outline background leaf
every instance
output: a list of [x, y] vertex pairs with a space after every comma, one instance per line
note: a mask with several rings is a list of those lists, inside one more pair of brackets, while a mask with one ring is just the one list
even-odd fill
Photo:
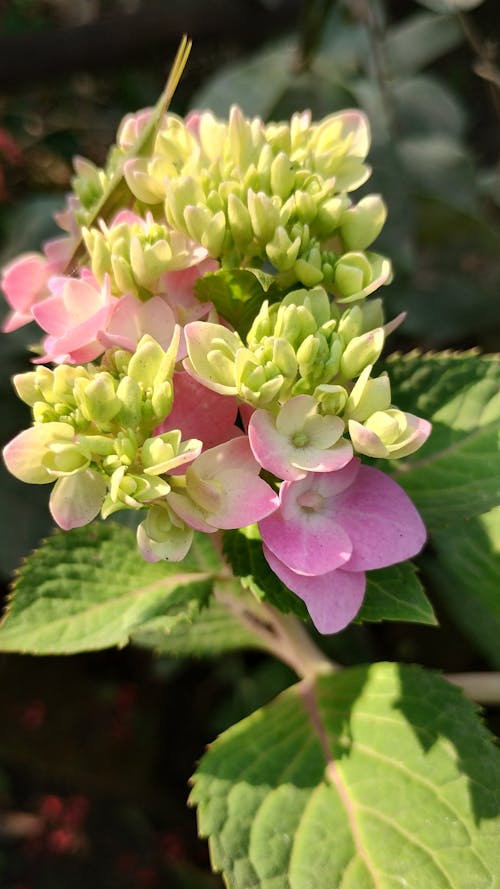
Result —
[[500, 669], [500, 506], [489, 513], [434, 533], [431, 551], [422, 559], [422, 568], [424, 575], [430, 578], [438, 596], [443, 600], [450, 616], [464, 633], [487, 658], [494, 668]]
[[292, 79], [292, 67], [296, 52], [293, 41], [286, 39], [272, 48], [266, 47], [249, 59], [220, 68], [192, 98], [191, 105], [194, 109], [209, 109], [216, 115], [227, 116], [231, 105], [235, 103], [239, 105], [246, 115], [267, 118]]
[[[11, 596], [7, 612], [0, 627], [0, 651], [13, 651], [37, 654], [59, 654], [95, 650], [128, 643], [130, 633], [154, 618], [161, 616], [163, 629], [167, 631], [179, 622], [192, 619], [209, 599], [216, 562], [211, 553], [211, 544], [205, 537], [181, 564], [145, 562], [137, 551], [134, 532], [118, 525], [96, 523], [90, 526], [68, 532], [57, 532], [29, 557], [19, 571]], [[199, 566], [200, 556], [204, 564]]]
[[443, 679], [417, 668], [392, 664], [381, 664], [352, 669], [292, 687], [267, 706], [223, 733], [204, 756], [195, 775], [191, 802], [197, 804], [200, 834], [208, 836], [213, 867], [223, 873], [229, 889], [389, 889], [403, 884], [414, 889], [493, 889], [500, 873], [499, 754], [468, 701]]
[[390, 375], [393, 401], [401, 408], [433, 421], [433, 431], [427, 442], [413, 458], [393, 465], [395, 477], [410, 495], [431, 530], [439, 530], [444, 525], [485, 512], [500, 503], [500, 359], [473, 353], [424, 355], [412, 353], [406, 356], [396, 355], [389, 358], [385, 365]]

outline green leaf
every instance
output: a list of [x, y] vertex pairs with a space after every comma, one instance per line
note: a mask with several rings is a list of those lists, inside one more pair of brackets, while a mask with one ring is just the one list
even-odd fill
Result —
[[253, 536], [254, 526], [237, 531], [229, 531], [224, 533], [224, 553], [236, 577], [240, 579], [244, 588], [248, 589], [260, 600], [266, 601], [283, 613], [293, 612], [303, 619], [307, 619], [308, 614], [305, 606], [301, 599], [290, 591], [272, 571], [267, 562], [262, 552], [262, 544], [260, 538]]
[[[193, 616], [192, 620], [180, 622], [170, 629], [162, 616], [148, 622], [132, 635], [132, 642], [144, 647], [153, 648], [158, 654], [180, 656], [212, 657], [235, 650], [254, 648], [265, 648], [263, 641], [244, 627], [220, 601], [213, 597], [208, 605]], [[247, 612], [253, 613], [261, 606], [249, 595], [244, 601]]]
[[[437, 623], [433, 610], [418, 579], [415, 567], [408, 562], [377, 571], [368, 573], [365, 599], [356, 620], [375, 622], [384, 620], [405, 621], [432, 624]], [[243, 587], [249, 589], [260, 600], [266, 601], [284, 613], [292, 612], [303, 619], [307, 619], [307, 610], [301, 599], [290, 591], [272, 571], [263, 555], [259, 536], [252, 537], [254, 527], [246, 529], [226, 532], [224, 536], [224, 553], [236, 576], [240, 578]]]
[[385, 47], [391, 69], [396, 74], [404, 74], [418, 71], [422, 68], [436, 61], [443, 55], [460, 45], [464, 38], [458, 22], [455, 17], [448, 15], [438, 15], [422, 12], [414, 15], [405, 17], [401, 22], [391, 27], [387, 35]]
[[414, 352], [406, 356], [396, 355], [390, 357], [385, 365], [391, 379], [393, 402], [402, 409], [426, 418], [434, 423], [432, 434], [420, 451], [408, 460], [393, 463], [393, 475], [412, 498], [430, 529], [439, 531], [443, 526], [488, 511], [500, 503], [500, 359], [495, 356], [481, 356], [474, 352], [452, 354], [444, 353], [424, 355]]
[[265, 298], [272, 302], [281, 298], [282, 293], [275, 283], [274, 277], [259, 270], [249, 268], [247, 269], [221, 269], [213, 273], [209, 273], [198, 279], [195, 286], [195, 291], [198, 298], [203, 301], [211, 301], [217, 310], [237, 331], [243, 339], [246, 335]]
[[422, 5], [438, 13], [445, 13], [471, 10], [481, 5], [485, 0], [416, 0]]
[[380, 570], [367, 573], [367, 588], [364, 601], [360, 611], [357, 616], [356, 621], [378, 621], [385, 620], [414, 622], [435, 625], [437, 621], [432, 607], [417, 576], [415, 568], [409, 561]]
[[[469, 213], [476, 213], [479, 205], [479, 191], [477, 186], [476, 175], [471, 155], [467, 151], [457, 140], [443, 133], [435, 133], [411, 135], [398, 142], [398, 152], [406, 170], [411, 189], [415, 194], [442, 200], [457, 210]], [[445, 112], [445, 104], [442, 103], [443, 118], [452, 120], [454, 115], [450, 105]]]
[[444, 679], [418, 668], [387, 663], [347, 670], [292, 687], [268, 705], [223, 733], [205, 754], [194, 777], [190, 802], [197, 804], [200, 835], [208, 837], [213, 868], [223, 873], [228, 889], [394, 889], [399, 885], [419, 889], [487, 889], [499, 886], [500, 860], [499, 784], [500, 756], [470, 703]]
[[488, 513], [464, 523], [457, 524], [434, 534], [432, 551], [422, 561], [422, 572], [432, 580], [439, 597], [443, 599], [451, 617], [462, 631], [489, 660], [495, 669], [500, 669], [500, 602], [499, 589], [500, 567], [500, 506]]
[[[96, 524], [68, 532], [57, 532], [29, 557], [18, 573], [6, 614], [0, 626], [0, 651], [12, 651], [36, 654], [59, 654], [95, 650], [127, 643], [131, 633], [152, 619], [161, 616], [165, 630], [194, 617], [207, 601], [211, 593], [214, 559], [207, 550], [211, 543], [200, 540], [195, 550], [181, 564], [145, 562], [138, 552], [133, 532], [117, 524]], [[205, 568], [201, 571], [196, 551], [203, 556]]]

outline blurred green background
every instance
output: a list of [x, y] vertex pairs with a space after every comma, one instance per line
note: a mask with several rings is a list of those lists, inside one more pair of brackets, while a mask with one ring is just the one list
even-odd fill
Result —
[[[8, 0], [0, 5], [0, 264], [25, 250], [35, 250], [57, 231], [51, 214], [62, 206], [72, 178], [71, 158], [77, 153], [102, 164], [122, 115], [155, 102], [183, 31], [194, 39], [191, 58], [171, 108], [179, 113], [206, 107], [223, 116], [235, 102], [248, 114], [276, 120], [308, 107], [316, 118], [346, 107], [363, 107], [371, 121], [373, 176], [362, 190], [384, 194], [390, 217], [375, 249], [392, 257], [396, 279], [384, 292], [388, 317], [407, 310], [407, 321], [391, 340], [391, 348], [500, 350], [500, 210], [500, 12], [497, 0], [310, 0], [185, 0]], [[256, 654], [233, 654], [209, 664], [155, 657], [147, 650], [133, 649], [63, 659], [0, 656], [0, 889], [78, 889], [92, 882], [96, 889], [188, 889], [222, 886], [218, 878], [210, 876], [205, 845], [197, 841], [193, 814], [185, 809], [188, 778], [205, 745], [219, 731], [270, 698], [293, 679], [287, 669]], [[488, 668], [485, 651], [455, 626], [438, 587], [430, 592], [442, 624], [439, 630], [402, 625], [354, 626], [325, 643], [334, 656], [346, 664], [378, 659], [417, 661], [449, 672]], [[0, 574], [4, 591], [13, 569], [51, 529], [45, 488], [17, 483], [1, 468]], [[3, 444], [30, 421], [24, 407], [12, 394], [9, 376], [30, 367], [27, 346], [38, 338], [32, 326], [1, 338], [0, 435]], [[499, 713], [491, 710], [491, 725], [499, 727]]]

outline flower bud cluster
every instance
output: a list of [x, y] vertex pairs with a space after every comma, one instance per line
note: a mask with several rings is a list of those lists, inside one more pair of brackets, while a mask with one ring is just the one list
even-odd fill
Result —
[[[380, 299], [366, 299], [391, 277], [390, 261], [368, 249], [384, 226], [386, 209], [379, 195], [369, 195], [354, 203], [349, 195], [368, 179], [369, 126], [362, 112], [345, 110], [314, 124], [308, 112], [293, 115], [289, 123], [264, 124], [259, 118], [245, 119], [236, 106], [226, 122], [207, 112], [182, 118], [166, 113], [156, 126], [150, 109], [125, 117], [104, 171], [78, 158], [73, 193], [59, 222], [69, 235], [41, 254], [27, 254], [5, 268], [2, 284], [12, 310], [7, 330], [34, 319], [47, 334], [39, 362], [55, 362], [55, 370], [44, 366], [14, 379], [19, 397], [32, 408], [33, 424], [4, 448], [6, 467], [21, 480], [36, 484], [55, 483], [50, 500], [51, 513], [61, 528], [73, 528], [122, 509], [143, 510], [136, 538], [145, 559], [184, 559], [196, 531], [207, 533], [260, 523], [264, 554], [273, 571], [305, 601], [318, 627], [328, 632], [341, 628], [358, 610], [364, 591], [364, 571], [401, 561], [418, 551], [426, 537], [420, 518], [402, 490], [376, 469], [362, 466], [356, 454], [388, 459], [407, 457], [427, 440], [430, 424], [392, 405], [389, 375], [373, 373], [386, 339], [401, 319], [385, 324]], [[81, 239], [89, 254], [70, 276], [63, 271], [81, 255]], [[195, 292], [195, 282], [208, 273], [206, 286]], [[346, 599], [339, 612], [334, 597]], [[240, 276], [233, 269], [251, 269]]]
[[98, 509], [104, 517], [122, 508], [136, 509], [168, 493], [170, 488], [162, 475], [200, 454], [201, 442], [195, 439], [183, 441], [180, 430], [171, 430], [155, 436], [154, 430], [171, 410], [173, 398], [172, 378], [179, 336], [165, 352], [151, 336], [143, 336], [134, 354], [120, 350], [110, 350], [100, 365], [73, 366], [61, 365], [52, 370], [45, 367], [15, 377], [14, 384], [19, 397], [32, 408], [34, 425], [12, 441], [6, 452], [6, 459], [10, 469], [20, 478], [41, 483], [74, 476], [74, 483], [88, 484], [88, 472], [82, 476], [82, 470], [89, 470], [95, 482], [100, 481]]
[[159, 289], [160, 278], [166, 272], [181, 270], [205, 259], [207, 252], [189, 239], [183, 234], [155, 221], [149, 212], [145, 219], [128, 212], [120, 214], [109, 228], [102, 220], [99, 228], [83, 228], [82, 233], [91, 261], [92, 273], [101, 284], [108, 275], [111, 286], [111, 292], [116, 295], [128, 293], [145, 300], [151, 298]]
[[[250, 405], [272, 409], [298, 394], [314, 394], [327, 407], [332, 405], [329, 395], [337, 396], [343, 387], [379, 357], [385, 341], [385, 331], [381, 323], [373, 327], [375, 314], [371, 305], [366, 313], [359, 304], [342, 312], [330, 301], [325, 289], [318, 287], [311, 290], [301, 289], [290, 292], [280, 303], [271, 304], [264, 302], [249, 331], [245, 345], [239, 335], [217, 324], [193, 322], [185, 327], [188, 352], [187, 369], [199, 377], [208, 387], [227, 394], [235, 394]], [[337, 399], [337, 414], [347, 399], [347, 392], [344, 401]]]
[[[171, 113], [164, 116], [150, 153], [131, 157], [133, 142], [148, 118], [147, 112], [125, 119], [120, 130], [117, 153], [128, 151], [123, 171], [134, 198], [150, 208], [154, 219], [204, 247], [211, 257], [231, 266], [258, 265], [270, 261], [287, 286], [298, 282], [309, 288], [321, 284], [340, 299], [361, 299], [389, 280], [391, 272], [389, 261], [376, 254], [363, 252], [379, 235], [387, 214], [380, 195], [368, 195], [354, 205], [348, 194], [367, 180], [371, 172], [364, 162], [369, 146], [368, 120], [358, 111], [339, 112], [314, 125], [308, 112], [294, 115], [289, 123], [265, 124], [258, 118], [246, 119], [239, 108], [233, 106], [227, 123], [206, 112], [188, 117], [186, 122]], [[109, 171], [98, 171], [79, 162], [78, 193], [83, 204], [88, 191], [93, 200], [109, 179]], [[86, 238], [96, 276], [101, 275], [103, 235]], [[118, 273], [122, 288], [128, 278]], [[116, 164], [116, 153], [111, 156], [111, 167]], [[156, 249], [164, 258], [164, 247]]]

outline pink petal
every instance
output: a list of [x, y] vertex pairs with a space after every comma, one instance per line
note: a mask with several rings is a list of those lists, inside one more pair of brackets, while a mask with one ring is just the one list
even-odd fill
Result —
[[44, 295], [49, 275], [47, 261], [41, 254], [33, 253], [28, 253], [20, 256], [6, 265], [3, 271], [1, 286], [11, 307], [18, 312], [29, 312], [35, 301]]
[[396, 482], [379, 470], [362, 465], [353, 484], [336, 498], [336, 517], [352, 541], [353, 551], [349, 562], [344, 566], [346, 571], [362, 571], [385, 567], [412, 557], [419, 553], [426, 541], [426, 530], [422, 519], [408, 496]]
[[318, 576], [305, 576], [294, 572], [276, 558], [267, 547], [263, 546], [264, 555], [271, 568], [287, 587], [303, 599], [315, 626], [323, 634], [339, 632], [353, 620], [360, 608], [364, 598], [366, 579], [364, 572], [356, 572], [348, 573], [341, 568]]
[[58, 479], [52, 491], [49, 503], [50, 512], [58, 525], [64, 530], [68, 530], [85, 525], [92, 521], [100, 511], [106, 492], [107, 487], [105, 479], [95, 471], [87, 468], [81, 470], [73, 475]]
[[187, 495], [172, 490], [166, 497], [166, 499], [173, 512], [185, 522], [190, 528], [207, 533], [214, 533], [217, 528], [207, 523], [205, 514]]
[[328, 511], [306, 511], [298, 506], [296, 501], [299, 495], [311, 487], [310, 477], [298, 482], [284, 482], [281, 487], [281, 508], [259, 523], [259, 529], [263, 540], [269, 549], [286, 565], [294, 571], [308, 575], [318, 575], [337, 569], [351, 558], [352, 545], [348, 535], [340, 524], [332, 519]]
[[[224, 473], [225, 495], [221, 508], [209, 514], [207, 518], [210, 524], [219, 529], [236, 529], [260, 521], [276, 510], [279, 504], [278, 497], [270, 486], [262, 479], [257, 476], [234, 469]], [[235, 439], [239, 441], [243, 439]]]
[[210, 449], [234, 437], [237, 432], [234, 425], [238, 409], [236, 399], [231, 396], [223, 396], [208, 389], [184, 371], [174, 374], [174, 397], [173, 408], [164, 422], [155, 430], [155, 434], [177, 429], [181, 430], [183, 439], [196, 438], [202, 441], [205, 449]]
[[105, 330], [99, 334], [99, 340], [107, 347], [122, 347], [132, 352], [144, 333], [153, 336], [163, 349], [167, 349], [171, 342], [175, 326], [175, 320], [172, 310], [161, 296], [156, 296], [144, 303], [133, 295], [127, 294], [117, 300]]

